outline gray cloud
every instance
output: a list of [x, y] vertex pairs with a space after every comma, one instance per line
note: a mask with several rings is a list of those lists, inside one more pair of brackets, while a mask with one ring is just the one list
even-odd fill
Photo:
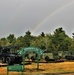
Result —
[[[31, 31], [36, 28], [39, 23], [47, 16], [53, 13], [57, 10], [68, 4], [73, 1], [74, 1], [74, 0], [0, 0], [0, 37], [3, 37], [8, 35], [12, 33], [16, 35], [17, 36], [24, 35], [27, 30], [30, 30]], [[74, 21], [73, 22], [74, 18], [74, 4], [72, 4], [70, 5], [64, 9], [59, 12], [58, 12], [53, 16], [44, 22], [44, 24], [42, 24], [42, 26], [35, 31], [34, 35], [38, 35], [39, 33], [43, 31], [48, 33], [53, 32], [55, 28], [57, 28], [61, 26], [65, 29], [69, 36], [70, 34], [71, 36], [72, 31], [73, 33], [73, 29], [74, 25], [73, 27]]]

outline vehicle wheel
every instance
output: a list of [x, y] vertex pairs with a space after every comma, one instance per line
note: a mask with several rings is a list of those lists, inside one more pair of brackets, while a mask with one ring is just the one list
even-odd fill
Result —
[[8, 65], [11, 64], [11, 59], [12, 58], [8, 57], [6, 58], [6, 62]]
[[1, 62], [4, 63], [5, 63], [5, 57], [1, 57]]
[[15, 64], [21, 64], [22, 62], [23, 61], [19, 61]]
[[47, 56], [46, 55], [45, 60], [48, 62], [49, 61], [49, 57]]
[[35, 57], [33, 55], [31, 58], [32, 61], [35, 61]]

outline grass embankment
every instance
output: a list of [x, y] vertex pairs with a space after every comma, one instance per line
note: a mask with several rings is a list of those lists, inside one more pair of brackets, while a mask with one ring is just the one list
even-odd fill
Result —
[[[39, 71], [36, 70], [37, 66], [37, 64], [36, 63], [32, 63], [27, 65], [25, 65], [25, 72], [23, 73], [30, 75], [28, 74], [32, 74], [36, 75], [34, 74], [45, 73], [73, 73], [74, 71], [74, 62], [61, 62], [59, 63], [39, 63]], [[0, 67], [0, 75], [6, 75], [7, 69], [6, 67]], [[10, 72], [10, 75], [14, 75], [12, 74], [17, 75], [21, 75], [21, 72]]]

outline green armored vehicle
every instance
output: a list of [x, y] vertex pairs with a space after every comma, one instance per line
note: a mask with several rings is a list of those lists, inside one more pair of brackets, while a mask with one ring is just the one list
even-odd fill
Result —
[[60, 51], [54, 52], [44, 51], [43, 54], [42, 58], [47, 62], [50, 61], [63, 61], [70, 60], [68, 61], [73, 60], [74, 60], [74, 51]]
[[28, 48], [24, 48], [17, 53], [23, 55], [24, 53], [24, 57], [26, 61], [28, 59], [34, 61], [36, 60], [40, 60], [43, 52], [42, 51], [41, 49], [34, 47], [26, 47]]
[[[43, 54], [40, 55], [39, 60], [40, 62], [41, 59], [47, 61], [45, 62], [54, 61], [64, 61], [62, 60], [63, 56], [63, 52], [59, 51], [58, 53], [55, 53], [47, 51], [43, 51]], [[36, 61], [37, 59], [37, 53], [33, 51], [33, 52], [28, 51], [30, 52], [27, 51], [25, 56], [27, 61], [27, 59], [30, 59], [33, 61]]]
[[67, 60], [74, 60], [74, 51], [64, 51], [63, 54], [64, 58]]
[[51, 52], [47, 50], [43, 52], [42, 60], [43, 58], [46, 62], [53, 61], [64, 61], [62, 60], [63, 58], [63, 52], [61, 51], [55, 52]]
[[[32, 52], [28, 51], [30, 52], [27, 51], [25, 56], [27, 61], [28, 58], [30, 60], [31, 58], [31, 61], [36, 61], [38, 56], [36, 52], [32, 51], [34, 52], [30, 51]], [[39, 60], [40, 60], [42, 55], [40, 55]]]

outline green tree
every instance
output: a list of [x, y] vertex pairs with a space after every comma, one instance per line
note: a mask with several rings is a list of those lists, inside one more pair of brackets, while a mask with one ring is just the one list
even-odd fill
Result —
[[23, 46], [24, 41], [23, 43], [23, 41], [24, 37], [22, 36], [20, 36], [16, 39], [15, 46], [19, 46], [20, 50]]
[[45, 35], [43, 31], [40, 35], [43, 37], [45, 37]]
[[71, 44], [69, 47], [70, 52], [71, 51], [74, 51], [74, 33], [72, 33], [72, 38], [69, 39], [69, 40]]
[[16, 39], [14, 35], [15, 34], [9, 34], [9, 36], [7, 36], [7, 41], [11, 44], [9, 45], [14, 45], [16, 41]]
[[68, 45], [69, 47], [70, 43], [66, 38], [69, 38], [68, 35], [66, 35], [65, 31], [61, 28], [59, 28], [55, 30], [52, 38], [51, 39], [51, 44], [50, 44], [53, 51], [64, 50], [68, 50]]
[[33, 41], [33, 36], [31, 36], [31, 32], [29, 31], [27, 31], [25, 36], [23, 38], [23, 46], [25, 47], [29, 47], [31, 44], [32, 39]]
[[3, 38], [1, 38], [0, 42], [0, 46], [6, 46], [7, 45], [7, 41], [5, 37]]
[[30, 36], [31, 34], [32, 33], [28, 30], [26, 33], [26, 36]]

